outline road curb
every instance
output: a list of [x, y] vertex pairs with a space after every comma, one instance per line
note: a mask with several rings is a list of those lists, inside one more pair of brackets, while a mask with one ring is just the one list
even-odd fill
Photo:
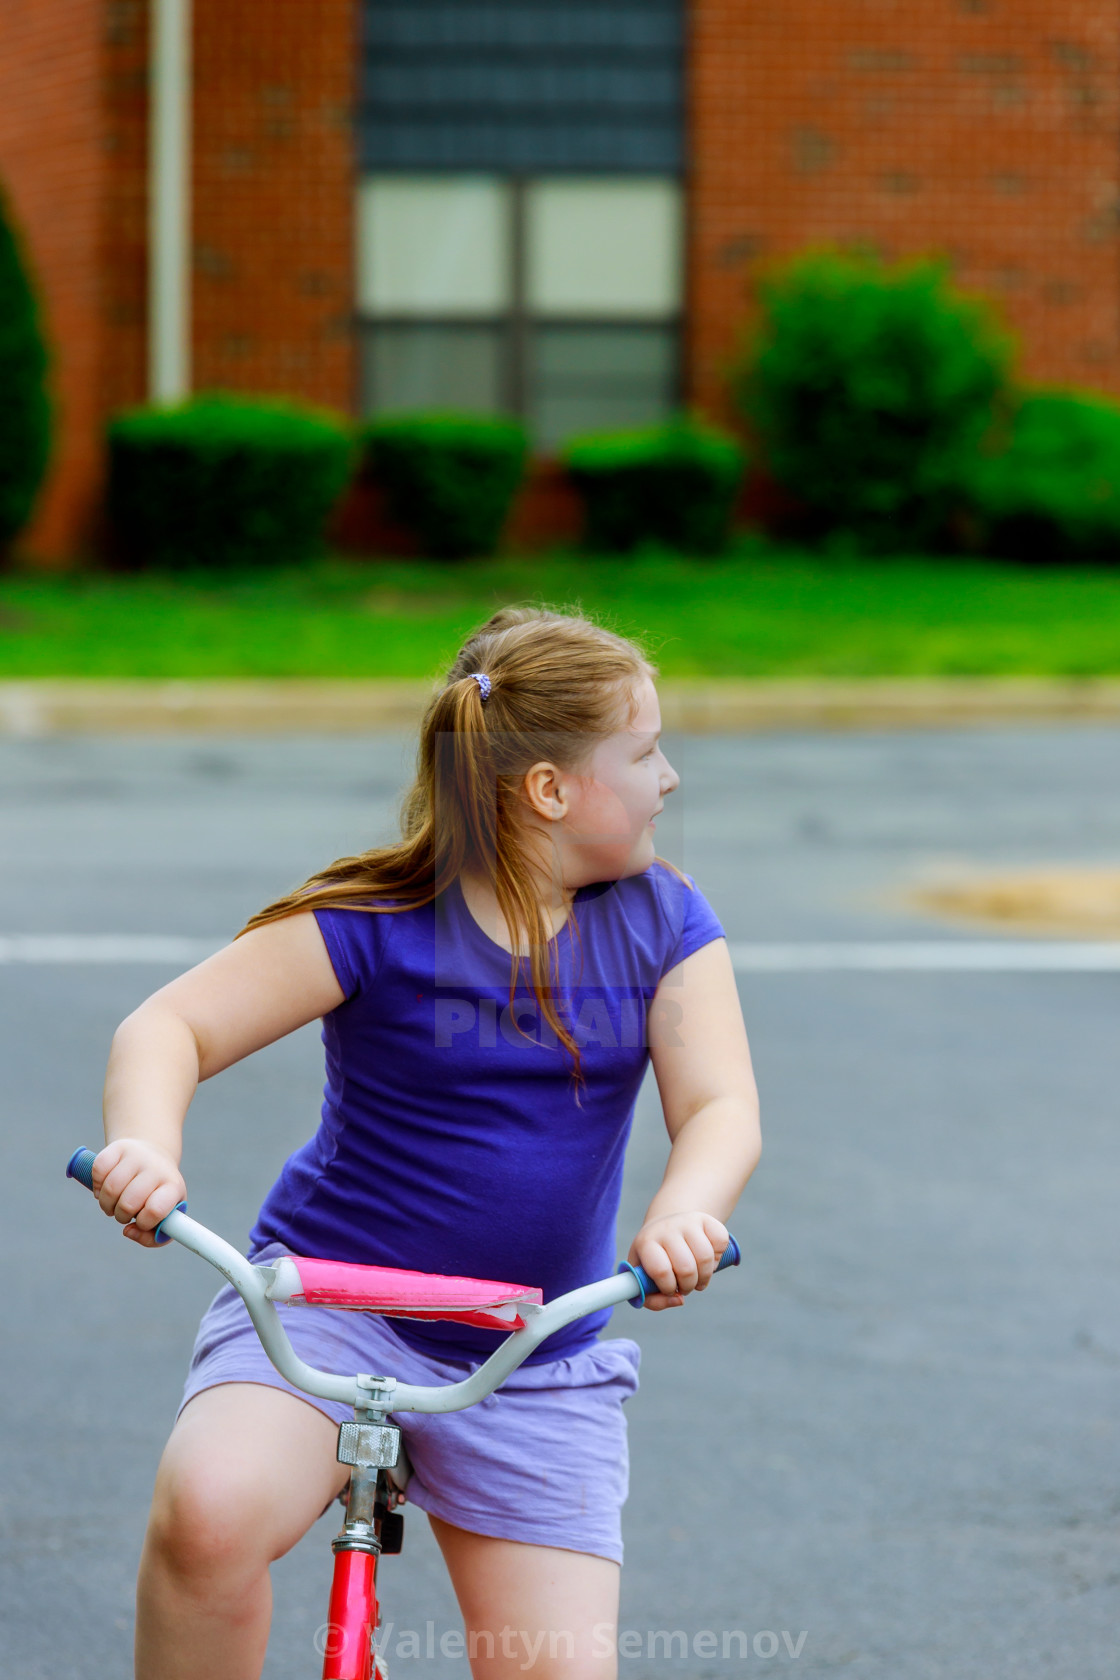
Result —
[[[0, 736], [28, 738], [58, 734], [148, 734], [171, 733], [257, 734], [366, 733], [414, 729], [433, 687], [424, 681], [235, 680], [206, 682], [62, 680], [0, 682]], [[1120, 679], [957, 679], [690, 681], [661, 681], [658, 686], [665, 729], [699, 733], [743, 733], [806, 729], [816, 730], [937, 728], [1045, 722], [1120, 722]]]

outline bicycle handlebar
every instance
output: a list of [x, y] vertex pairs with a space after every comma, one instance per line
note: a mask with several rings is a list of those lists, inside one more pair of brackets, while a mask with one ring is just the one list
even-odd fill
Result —
[[[87, 1148], [83, 1147], [76, 1150], [67, 1164], [66, 1177], [74, 1179], [93, 1192], [92, 1167], [96, 1157], [95, 1152]], [[172, 1239], [170, 1235], [164, 1228], [168, 1215], [154, 1229], [154, 1238], [156, 1245], [164, 1245]], [[180, 1201], [174, 1211], [186, 1211], [188, 1206], [187, 1201]]]
[[[622, 1262], [618, 1269], [619, 1272], [628, 1271], [632, 1274], [639, 1287], [630, 1297], [630, 1305], [640, 1309], [644, 1304], [647, 1295], [661, 1293], [656, 1283], [644, 1267], [626, 1262]], [[729, 1234], [728, 1245], [714, 1269], [717, 1273], [731, 1266], [739, 1266], [741, 1259], [741, 1251], [735, 1238]]]
[[[545, 1338], [580, 1317], [627, 1300], [640, 1307], [647, 1293], [659, 1292], [645, 1269], [624, 1261], [615, 1275], [571, 1291], [541, 1307], [520, 1309], [531, 1315], [523, 1328], [512, 1332], [469, 1377], [457, 1383], [436, 1387], [402, 1383], [393, 1378], [362, 1375], [346, 1378], [308, 1366], [295, 1352], [268, 1291], [275, 1275], [271, 1265], [253, 1265], [230, 1244], [188, 1215], [182, 1202], [156, 1227], [162, 1241], [173, 1239], [212, 1265], [240, 1293], [269, 1359], [287, 1381], [306, 1394], [384, 1413], [409, 1411], [438, 1414], [465, 1408], [491, 1395]], [[69, 1161], [66, 1174], [92, 1191], [93, 1150], [78, 1149]], [[715, 1270], [740, 1264], [741, 1253], [733, 1237]]]

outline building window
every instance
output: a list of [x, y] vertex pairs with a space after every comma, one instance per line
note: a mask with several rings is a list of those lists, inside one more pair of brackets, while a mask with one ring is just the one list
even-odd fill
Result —
[[360, 185], [358, 221], [358, 300], [362, 337], [362, 409], [367, 413], [446, 407], [522, 415], [538, 448], [549, 453], [578, 431], [653, 423], [669, 414], [680, 399], [681, 213], [679, 182], [671, 178], [593, 177], [518, 179], [495, 175], [368, 175]]

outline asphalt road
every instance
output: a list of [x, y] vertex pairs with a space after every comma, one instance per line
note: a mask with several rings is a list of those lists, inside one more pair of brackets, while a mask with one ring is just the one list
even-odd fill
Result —
[[[643, 1342], [643, 1388], [629, 1408], [633, 1465], [623, 1581], [624, 1676], [846, 1675], [882, 1680], [1113, 1680], [1120, 1604], [1120, 1330], [1118, 1247], [1117, 973], [849, 973], [743, 973], [740, 986], [763, 1099], [766, 1154], [735, 1221], [746, 1263], [677, 1313], [616, 1313], [613, 1328]], [[129, 1672], [133, 1581], [150, 1484], [212, 1275], [183, 1251], [142, 1254], [123, 1242], [61, 1169], [76, 1143], [97, 1143], [100, 1078], [113, 1025], [175, 968], [167, 963], [0, 961], [4, 1303], [0, 1509], [0, 1666], [17, 1680], [103, 1680]], [[658, 842], [698, 877], [734, 941], [966, 939], [975, 935], [899, 909], [892, 895], [944, 865], [1119, 861], [1120, 738], [1106, 727], [948, 733], [683, 739], [666, 743], [684, 778]], [[128, 934], [222, 940], [260, 903], [322, 862], [389, 832], [408, 756], [401, 740], [179, 740], [0, 740], [0, 936]], [[205, 1086], [192, 1118], [187, 1164], [193, 1212], [238, 1241], [283, 1158], [316, 1124], [320, 1045], [310, 1028]], [[394, 1680], [466, 1674], [448, 1649], [456, 1612], [423, 1516], [412, 1513], [403, 1556], [383, 1566]], [[323, 1618], [333, 1515], [278, 1566], [269, 1680], [317, 1675], [314, 1638]], [[618, 1239], [623, 1253], [665, 1157], [655, 1090], [644, 1089]]]

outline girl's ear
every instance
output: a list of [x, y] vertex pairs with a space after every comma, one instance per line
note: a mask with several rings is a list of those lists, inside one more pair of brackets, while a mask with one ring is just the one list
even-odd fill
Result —
[[556, 766], [546, 761], [539, 761], [526, 772], [522, 787], [523, 796], [531, 811], [536, 815], [548, 821], [558, 821], [567, 814], [569, 803], [566, 790]]

